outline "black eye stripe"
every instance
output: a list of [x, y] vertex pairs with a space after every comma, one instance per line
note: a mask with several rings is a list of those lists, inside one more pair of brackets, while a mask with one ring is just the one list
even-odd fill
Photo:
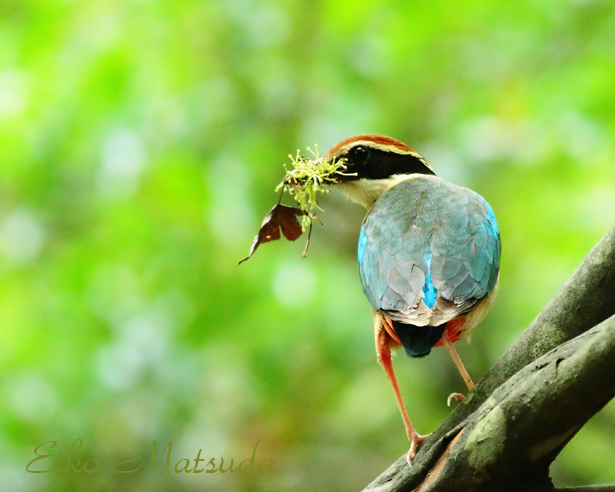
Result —
[[340, 181], [345, 182], [363, 179], [385, 179], [394, 175], [402, 175], [417, 174], [434, 175], [435, 173], [426, 164], [423, 158], [417, 155], [411, 154], [403, 154], [392, 151], [379, 149], [360, 144], [357, 144], [345, 153], [342, 158], [346, 160], [347, 172]]

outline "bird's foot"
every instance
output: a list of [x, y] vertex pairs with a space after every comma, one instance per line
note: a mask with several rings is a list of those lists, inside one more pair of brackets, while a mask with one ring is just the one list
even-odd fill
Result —
[[448, 397], [447, 402], [447, 406], [450, 406], [451, 402], [453, 399], [460, 403], [463, 401], [464, 401], [465, 397], [463, 394], [459, 393], [453, 393]]
[[423, 435], [414, 434], [411, 439], [411, 445], [406, 457], [409, 466], [412, 466], [412, 461], [416, 454], [419, 445], [420, 445], [428, 438], [430, 434], [421, 436]]

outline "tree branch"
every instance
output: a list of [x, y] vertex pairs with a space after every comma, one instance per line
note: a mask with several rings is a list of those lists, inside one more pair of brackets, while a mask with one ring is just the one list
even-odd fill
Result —
[[548, 467], [560, 451], [581, 427], [615, 395], [615, 378], [604, 376], [615, 372], [615, 315], [596, 327], [563, 344], [529, 364], [494, 391], [490, 397], [468, 420], [462, 434], [450, 451], [445, 465], [436, 476], [428, 476], [429, 485], [421, 487], [421, 491], [519, 490], [519, 484], [543, 482], [549, 487]]
[[[572, 396], [583, 395], [579, 400], [587, 400], [588, 387], [576, 386], [575, 382], [585, 366], [606, 370], [608, 363], [582, 348], [600, 341], [600, 347], [605, 350], [613, 336], [612, 319], [599, 327], [595, 326], [615, 314], [615, 228], [613, 228], [592, 250], [562, 288], [524, 332], [514, 345], [501, 357], [466, 398], [420, 448], [410, 469], [404, 455], [364, 490], [383, 492], [413, 490], [421, 484], [440, 459], [438, 465], [444, 473], [442, 455], [454, 449], [456, 459], [462, 460], [461, 449], [476, 427], [487, 416], [498, 415], [504, 407], [518, 417], [527, 412], [539, 423], [545, 414], [533, 410], [535, 402], [530, 406], [527, 400], [512, 399], [519, 387], [519, 378], [532, 374], [531, 385], [552, 384], [552, 389], [541, 394], [545, 402], [552, 398], [560, 402], [560, 410], [554, 413], [563, 416], [570, 425], [567, 429], [570, 433], [561, 438], [560, 442], [541, 458], [540, 463], [534, 470], [547, 466], [578, 429], [572, 425], [573, 420], [580, 426], [612, 397], [609, 386], [601, 389], [591, 386], [597, 397], [586, 409], [575, 408], [573, 412], [562, 412], [561, 409], [570, 405]], [[559, 374], [564, 371], [567, 386], [560, 387], [564, 378], [558, 377], [558, 385], [538, 374], [549, 374], [535, 369], [535, 363], [522, 371], [529, 364], [551, 351], [547, 357], [562, 358], [556, 365]], [[448, 446], [454, 438], [459, 439], [453, 447]], [[553, 406], [546, 406], [543, 411], [553, 411]], [[578, 336], [595, 327], [587, 336]], [[606, 380], [605, 376], [595, 376], [596, 380]], [[521, 396], [527, 397], [529, 388]], [[599, 371], [591, 374], [609, 374]], [[527, 453], [530, 447], [521, 448]], [[552, 361], [542, 368], [552, 366]], [[578, 418], [573, 413], [580, 411]], [[574, 359], [572, 366], [568, 359]]]

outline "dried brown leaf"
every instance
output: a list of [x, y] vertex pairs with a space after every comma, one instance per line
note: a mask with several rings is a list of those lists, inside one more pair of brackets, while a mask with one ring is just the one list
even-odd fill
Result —
[[262, 222], [260, 230], [254, 239], [250, 249], [249, 255], [238, 263], [238, 265], [249, 259], [253, 254], [260, 244], [280, 239], [281, 235], [280, 230], [287, 240], [293, 241], [300, 237], [303, 231], [301, 225], [298, 220], [297, 216], [309, 216], [308, 212], [299, 208], [292, 207], [280, 204], [277, 204], [271, 209]]

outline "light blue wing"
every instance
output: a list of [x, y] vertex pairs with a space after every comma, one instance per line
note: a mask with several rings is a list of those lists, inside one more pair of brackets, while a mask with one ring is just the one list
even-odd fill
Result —
[[364, 221], [359, 240], [358, 255], [363, 289], [373, 309], [383, 312], [396, 321], [421, 326], [437, 326], [471, 310], [480, 300], [494, 289], [498, 276], [501, 247], [500, 235], [493, 210], [481, 196], [465, 188], [457, 186], [435, 177], [420, 177], [404, 181], [389, 190], [378, 199]]

